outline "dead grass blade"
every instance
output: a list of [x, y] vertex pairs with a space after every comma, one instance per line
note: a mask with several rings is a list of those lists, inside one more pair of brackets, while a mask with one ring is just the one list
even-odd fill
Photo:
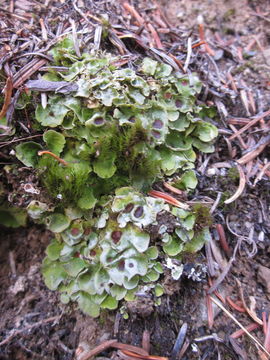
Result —
[[206, 301], [207, 311], [208, 325], [209, 329], [212, 329], [214, 323], [214, 319], [213, 306], [210, 295], [206, 295]]
[[264, 346], [267, 350], [268, 351], [270, 352], [270, 314], [268, 317], [268, 320], [266, 332], [264, 344]]
[[231, 337], [229, 337], [229, 341], [232, 347], [235, 352], [239, 357], [239, 360], [248, 360], [248, 356], [245, 350], [241, 347], [240, 347], [235, 339]]
[[246, 304], [245, 300], [242, 286], [241, 282], [237, 279], [236, 280], [237, 284], [238, 284], [240, 296], [241, 300], [246, 311], [253, 320], [257, 323], [262, 326], [263, 325], [263, 321], [257, 317], [256, 313], [249, 308]]
[[239, 185], [237, 190], [234, 195], [225, 201], [224, 202], [225, 204], [229, 204], [235, 201], [243, 192], [245, 188], [246, 180], [244, 172], [242, 168], [239, 164], [236, 164], [239, 174], [240, 179], [239, 180]]

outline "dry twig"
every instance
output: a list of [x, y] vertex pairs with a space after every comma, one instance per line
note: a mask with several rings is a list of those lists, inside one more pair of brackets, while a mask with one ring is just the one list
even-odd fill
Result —
[[233, 315], [218, 301], [212, 297], [211, 298], [211, 299], [219, 308], [225, 312], [227, 316], [228, 316], [244, 331], [259, 347], [262, 350], [269, 356], [270, 356], [270, 354], [260, 342], [252, 335], [250, 333]]
[[18, 335], [22, 334], [23, 332], [28, 331], [36, 327], [44, 325], [50, 322], [52, 322], [56, 321], [60, 319], [61, 315], [57, 315], [59, 316], [55, 316], [45, 319], [44, 319], [33, 324], [29, 325], [22, 329], [18, 330], [13, 330], [9, 336], [4, 340], [1, 343], [0, 341], [0, 346], [4, 345], [11, 341], [12, 339]]

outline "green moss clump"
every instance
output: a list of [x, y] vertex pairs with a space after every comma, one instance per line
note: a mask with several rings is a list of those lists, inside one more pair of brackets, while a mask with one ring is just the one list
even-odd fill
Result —
[[196, 223], [196, 230], [200, 230], [204, 228], [207, 228], [211, 226], [213, 222], [212, 216], [209, 208], [203, 205], [199, 204], [195, 204], [192, 208], [194, 215], [195, 213]]
[[231, 183], [231, 181], [235, 182], [239, 181], [239, 173], [236, 167], [233, 167], [229, 169], [227, 173], [227, 177], [230, 181]]
[[82, 195], [86, 185], [90, 185], [91, 183], [89, 177], [91, 167], [84, 162], [81, 162], [76, 164], [72, 164], [72, 163], [67, 166], [61, 165], [58, 161], [52, 158], [47, 155], [43, 155], [39, 162], [39, 172], [42, 184], [47, 190], [52, 199], [60, 199], [63, 207], [69, 205], [74, 205], [77, 201]]

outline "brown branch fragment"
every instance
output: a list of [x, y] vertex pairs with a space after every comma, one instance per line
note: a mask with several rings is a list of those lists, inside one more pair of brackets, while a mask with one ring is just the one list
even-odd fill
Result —
[[163, 45], [162, 44], [158, 34], [156, 30], [152, 25], [152, 24], [149, 23], [147, 26], [155, 42], [157, 48], [160, 49], [164, 49]]
[[[237, 161], [238, 164], [242, 165], [246, 164], [256, 158], [265, 148], [269, 143], [270, 141], [270, 136], [267, 136], [265, 140], [266, 140], [266, 141], [257, 147], [253, 150], [249, 152], [243, 156], [238, 160]], [[267, 139], [267, 137], [268, 138], [268, 142]]]
[[257, 115], [252, 118], [254, 119], [250, 121], [238, 131], [229, 137], [229, 140], [231, 140], [235, 138], [239, 135], [240, 135], [248, 129], [253, 126], [262, 119], [267, 116], [270, 115], [270, 110], [269, 110], [259, 115]]
[[12, 79], [11, 77], [8, 77], [6, 82], [5, 95], [4, 103], [0, 113], [0, 121], [5, 116], [11, 101], [12, 92], [13, 88]]
[[122, 351], [124, 354], [134, 358], [145, 360], [168, 360], [168, 358], [166, 357], [157, 356], [153, 355], [143, 355], [137, 354], [127, 350], [122, 350]]
[[173, 197], [168, 194], [159, 191], [153, 190], [151, 190], [148, 194], [151, 196], [165, 200], [166, 202], [170, 204], [186, 210], [190, 208], [189, 207], [188, 205], [181, 202], [177, 200]]
[[20, 86], [28, 79], [37, 71], [44, 65], [49, 61], [47, 59], [43, 59], [37, 60], [39, 59], [34, 59], [23, 68], [17, 72], [14, 76], [14, 81], [13, 86], [14, 88], [18, 88]]
[[206, 44], [206, 42], [204, 41], [200, 41], [192, 45], [192, 49], [193, 49], [202, 45]]
[[228, 295], [226, 298], [226, 300], [231, 307], [235, 310], [239, 312], [245, 313], [246, 311], [244, 307], [235, 303]]
[[144, 20], [135, 9], [135, 8], [126, 2], [125, 3], [124, 1], [123, 6], [127, 12], [128, 12], [135, 18], [139, 25], [139, 26], [143, 26], [144, 24]]
[[[90, 351], [80, 358], [80, 360], [87, 360], [97, 355], [105, 350], [109, 348], [118, 341], [114, 340], [108, 340], [99, 345]], [[78, 349], [75, 351], [78, 352]]]
[[166, 182], [163, 182], [163, 186], [170, 191], [174, 193], [179, 195], [183, 195], [184, 192], [181, 190], [173, 186]]
[[232, 251], [229, 247], [226, 237], [225, 233], [224, 228], [221, 224], [216, 224], [216, 229], [218, 233], [219, 237], [220, 245], [221, 243], [222, 248], [228, 257], [231, 257], [232, 253]]
[[[240, 337], [246, 333], [241, 329], [236, 331], [230, 335], [230, 338], [236, 339]], [[252, 323], [248, 325], [244, 328], [249, 332], [250, 332], [254, 330], [259, 328], [260, 326], [260, 325], [256, 323]]]
[[199, 24], [199, 33], [200, 41], [203, 42], [203, 41], [205, 42], [204, 47], [205, 47], [205, 51], [211, 56], [214, 56], [215, 55], [215, 51], [211, 49], [207, 42], [205, 41], [204, 28], [203, 24]]
[[113, 345], [113, 347], [123, 351], [129, 351], [133, 353], [131, 356], [134, 356], [134, 354], [140, 355], [140, 357], [143, 356], [148, 356], [148, 352], [145, 350], [136, 346], [125, 344], [117, 342], [116, 341]]
[[[241, 136], [242, 135], [237, 135], [237, 139], [238, 139], [240, 144], [242, 147], [242, 148], [246, 150], [248, 147], [243, 140]], [[234, 131], [232, 132], [237, 133], [237, 130], [233, 124], [229, 124], [229, 127]]]

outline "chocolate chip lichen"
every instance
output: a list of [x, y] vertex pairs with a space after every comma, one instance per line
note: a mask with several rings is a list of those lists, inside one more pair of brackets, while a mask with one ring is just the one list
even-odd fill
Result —
[[[44, 131], [43, 144], [32, 142], [22, 144], [16, 147], [17, 156], [25, 165], [35, 167], [49, 196], [48, 203], [30, 203], [28, 207], [29, 215], [43, 223], [56, 235], [47, 249], [42, 271], [47, 285], [50, 289], [60, 291], [62, 302], [77, 301], [83, 311], [93, 316], [98, 316], [101, 308], [115, 309], [121, 299], [133, 299], [141, 284], [147, 284], [150, 291], [158, 285], [160, 294], [160, 286], [157, 282], [163, 270], [161, 263], [172, 256], [181, 259], [181, 252], [198, 250], [209, 237], [208, 223], [203, 225], [197, 209], [183, 210], [165, 204], [163, 200], [152, 198], [144, 195], [153, 182], [176, 173], [180, 174], [179, 187], [187, 191], [196, 187], [196, 178], [193, 171], [196, 155], [194, 150], [198, 149], [205, 152], [213, 152], [213, 142], [218, 133], [216, 127], [206, 120], [207, 108], [197, 104], [196, 97], [202, 86], [195, 73], [186, 75], [175, 73], [170, 66], [147, 58], [129, 67], [118, 68], [114, 57], [108, 53], [97, 56], [85, 54], [78, 60], [74, 55], [71, 41], [64, 39], [61, 59], [60, 53], [61, 43], [52, 52], [57, 65], [70, 63], [66, 74], [49, 73], [44, 76], [44, 80], [71, 82], [76, 93], [70, 94], [49, 94], [46, 109], [39, 105], [36, 110], [36, 121]], [[162, 212], [174, 217], [176, 222], [173, 232], [164, 225], [159, 227], [158, 218]], [[155, 225], [158, 230], [157, 243], [151, 244], [148, 225]]]

